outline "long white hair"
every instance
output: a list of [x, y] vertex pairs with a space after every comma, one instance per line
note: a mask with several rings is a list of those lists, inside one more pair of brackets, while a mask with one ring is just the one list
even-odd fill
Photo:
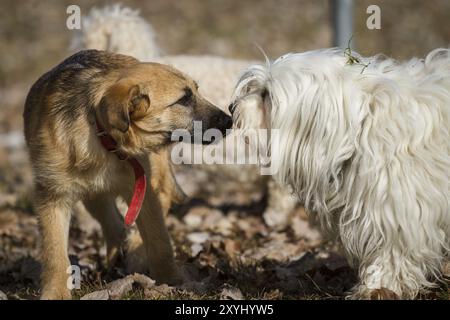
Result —
[[[272, 140], [271, 150], [272, 160], [279, 169], [276, 177], [279, 181], [292, 187], [296, 194], [315, 215], [323, 229], [339, 238], [351, 264], [359, 266], [362, 282], [359, 293], [364, 295], [369, 288], [387, 288], [405, 297], [414, 297], [420, 289], [433, 285], [427, 279], [439, 276], [441, 264], [449, 251], [450, 233], [450, 50], [437, 48], [424, 59], [413, 59], [403, 64], [381, 56], [364, 58], [355, 53], [351, 57], [338, 49], [326, 49], [303, 53], [287, 54], [270, 63], [250, 67], [243, 73], [235, 91], [235, 123], [242, 128], [255, 127], [255, 119], [264, 118], [267, 126], [278, 131], [279, 140]], [[257, 109], [264, 115], [254, 114]]]

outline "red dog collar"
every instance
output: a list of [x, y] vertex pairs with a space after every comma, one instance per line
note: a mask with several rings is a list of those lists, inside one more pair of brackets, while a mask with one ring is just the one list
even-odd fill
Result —
[[131, 226], [137, 218], [141, 210], [145, 195], [147, 182], [144, 170], [140, 163], [133, 157], [131, 158], [127, 155], [121, 152], [117, 148], [117, 142], [107, 133], [96, 119], [96, 123], [98, 132], [97, 135], [100, 139], [101, 144], [108, 152], [112, 152], [117, 156], [119, 160], [126, 161], [131, 165], [134, 171], [135, 177], [135, 181], [133, 195], [126, 214], [124, 222], [127, 227]]

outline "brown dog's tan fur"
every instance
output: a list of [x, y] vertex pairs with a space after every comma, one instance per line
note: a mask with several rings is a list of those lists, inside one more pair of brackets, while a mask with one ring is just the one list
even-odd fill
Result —
[[169, 236], [164, 223], [164, 216], [173, 201], [179, 200], [181, 194], [172, 173], [168, 157], [171, 133], [177, 129], [185, 129], [192, 133], [194, 120], [202, 121], [203, 129], [214, 127], [223, 131], [231, 126], [230, 118], [199, 95], [194, 81], [171, 67], [153, 63], [142, 63], [131, 57], [88, 49], [75, 54], [41, 77], [32, 87], [27, 97], [24, 114], [25, 134], [34, 174], [35, 188], [35, 208], [39, 216], [42, 239], [42, 298], [51, 299], [71, 298], [70, 291], [67, 287], [67, 269], [69, 265], [67, 249], [71, 209], [76, 202], [82, 200], [87, 210], [101, 223], [107, 246], [108, 263], [112, 264], [116, 258], [124, 236], [123, 221], [115, 205], [115, 197], [120, 196], [129, 202], [133, 191], [134, 175], [130, 165], [104, 149], [97, 136], [96, 119], [117, 142], [120, 151], [137, 158], [143, 167], [150, 182], [137, 224], [146, 252], [150, 276], [161, 282], [177, 283], [181, 279], [174, 262]]

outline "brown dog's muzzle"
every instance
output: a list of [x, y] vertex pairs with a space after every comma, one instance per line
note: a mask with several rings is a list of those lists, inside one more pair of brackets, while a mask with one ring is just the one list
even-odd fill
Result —
[[[228, 115], [222, 111], [218, 109], [208, 120], [206, 126], [204, 122], [203, 125], [203, 132], [204, 132], [209, 129], [214, 129], [219, 130], [222, 135], [221, 137], [222, 139], [228, 134], [227, 129], [231, 129], [232, 125], [232, 118]], [[214, 142], [216, 142], [216, 140], [204, 140], [204, 137], [202, 140], [202, 144], [210, 144]]]
[[[202, 123], [202, 131], [204, 132], [209, 129], [215, 129], [219, 130], [224, 137], [228, 133], [227, 130], [232, 128], [232, 118], [224, 112], [217, 107], [208, 102], [205, 103], [200, 105], [199, 104], [196, 110], [196, 114], [195, 118], [198, 122], [199, 119]], [[203, 143], [209, 143], [208, 141]]]
[[226, 135], [226, 130], [231, 128], [232, 126], [232, 118], [228, 115], [222, 111], [219, 110], [218, 114], [212, 116], [210, 122], [210, 127], [219, 129], [222, 133], [222, 134]]

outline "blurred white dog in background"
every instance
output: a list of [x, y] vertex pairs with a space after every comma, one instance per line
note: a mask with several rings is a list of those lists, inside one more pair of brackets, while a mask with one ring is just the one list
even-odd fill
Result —
[[[232, 96], [233, 90], [241, 72], [255, 61], [248, 61], [229, 59], [215, 56], [161, 55], [161, 50], [155, 41], [156, 35], [154, 29], [145, 19], [140, 16], [138, 11], [117, 5], [97, 9], [93, 8], [87, 15], [82, 16], [82, 29], [75, 35], [71, 46], [73, 50], [92, 49], [104, 50], [133, 56], [142, 61], [152, 61], [171, 65], [187, 74], [198, 82], [200, 93], [213, 103], [227, 112]], [[177, 180], [188, 196], [208, 199], [213, 204], [223, 204], [223, 199], [234, 205], [248, 205], [250, 201], [258, 200], [261, 194], [266, 194], [268, 203], [264, 216], [265, 222], [274, 229], [284, 229], [289, 223], [291, 215], [297, 206], [297, 200], [288, 191], [281, 187], [268, 176], [261, 176], [259, 168], [255, 165], [201, 165], [189, 166], [183, 165], [176, 167]], [[233, 134], [226, 139], [234, 139]]]
[[450, 244], [450, 50], [438, 49], [428, 54], [425, 59], [413, 59], [403, 64], [380, 56], [366, 58], [336, 49], [328, 49], [282, 56], [274, 62], [248, 68], [237, 85], [233, 113], [235, 124], [242, 128], [263, 127], [277, 129], [280, 140], [271, 139], [271, 159], [279, 169], [277, 178], [281, 182], [292, 187], [299, 198], [312, 213], [312, 217], [320, 222], [322, 230], [338, 238], [350, 263], [359, 270], [360, 283], [355, 289], [354, 298], [413, 298], [422, 290], [434, 285], [433, 281], [440, 278], [442, 265], [448, 257]]

